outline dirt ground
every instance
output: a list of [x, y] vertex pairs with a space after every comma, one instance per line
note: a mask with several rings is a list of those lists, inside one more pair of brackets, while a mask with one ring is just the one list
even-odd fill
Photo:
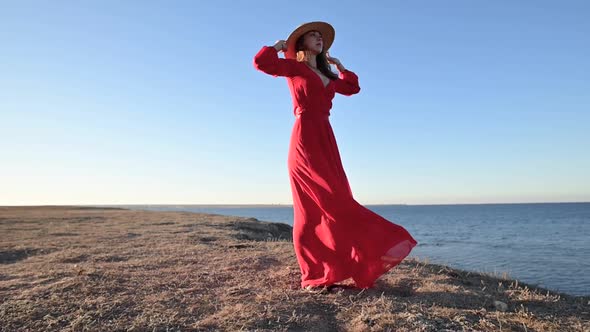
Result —
[[240, 331], [489, 331], [590, 331], [590, 297], [574, 297], [549, 291], [497, 276], [463, 271], [409, 258], [380, 279], [374, 288], [365, 290], [341, 287], [313, 293], [299, 289], [300, 274], [291, 243], [291, 227], [283, 224], [261, 222], [257, 219], [181, 212], [155, 212], [83, 207], [0, 207], [0, 331], [202, 331], [217, 330]]

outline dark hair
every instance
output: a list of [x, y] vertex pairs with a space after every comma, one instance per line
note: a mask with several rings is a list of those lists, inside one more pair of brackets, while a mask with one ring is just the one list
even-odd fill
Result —
[[[325, 52], [322, 50], [316, 57], [317, 68], [327, 77], [332, 80], [339, 78], [331, 69], [331, 67], [327, 60]], [[304, 50], [303, 49], [304, 37], [308, 32], [302, 35], [297, 39], [296, 44], [296, 51]]]

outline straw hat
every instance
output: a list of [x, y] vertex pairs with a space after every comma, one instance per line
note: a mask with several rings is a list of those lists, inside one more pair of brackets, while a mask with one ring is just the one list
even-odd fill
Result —
[[295, 48], [297, 40], [306, 33], [310, 31], [317, 31], [321, 33], [323, 42], [323, 52], [325, 52], [329, 49], [333, 42], [335, 37], [335, 30], [329, 23], [316, 21], [317, 22], [313, 22], [305, 23], [296, 28], [289, 36], [286, 43], [287, 45], [287, 50], [285, 53], [285, 58], [296, 59], [297, 55], [296, 54], [297, 52]]

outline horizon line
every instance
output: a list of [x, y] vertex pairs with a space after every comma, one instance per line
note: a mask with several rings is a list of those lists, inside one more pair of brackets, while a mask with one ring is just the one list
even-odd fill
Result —
[[[55, 207], [78, 206], [88, 207], [91, 206], [99, 207], [118, 206], [292, 206], [292, 203], [117, 203], [115, 204], [30, 204], [8, 205], [0, 205], [0, 207]], [[405, 203], [360, 203], [366, 206], [385, 206], [389, 205], [400, 206], [439, 206], [462, 205], [507, 205], [530, 204], [588, 204], [590, 201], [543, 201], [539, 202], [493, 202], [471, 203], [423, 203], [419, 204]]]

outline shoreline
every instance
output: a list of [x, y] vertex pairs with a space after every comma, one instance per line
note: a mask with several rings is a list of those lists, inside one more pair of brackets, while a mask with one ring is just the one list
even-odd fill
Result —
[[[555, 243], [546, 243], [545, 249], [525, 248], [533, 243], [525, 241], [522, 244], [514, 241], [516, 231], [509, 231], [505, 234], [499, 234], [502, 238], [491, 243], [471, 229], [474, 225], [465, 225], [466, 234], [461, 238], [441, 237], [440, 230], [434, 231], [419, 226], [426, 218], [429, 210], [433, 217], [437, 212], [427, 209], [444, 208], [453, 214], [454, 209], [477, 208], [478, 213], [468, 212], [475, 218], [489, 213], [502, 215], [502, 209], [510, 209], [514, 207], [525, 213], [535, 213], [524, 209], [560, 211], [574, 209], [588, 212], [590, 203], [546, 204], [538, 204], [469, 205], [416, 206], [389, 205], [385, 206], [371, 205], [367, 206], [387, 219], [406, 227], [418, 236], [426, 235], [409, 256], [421, 259], [428, 258], [432, 262], [471, 272], [490, 273], [497, 275], [508, 274], [511, 278], [520, 280], [529, 284], [574, 296], [590, 296], [587, 277], [574, 277], [579, 274], [585, 276], [584, 263], [576, 264], [578, 260], [585, 259], [578, 254], [575, 260], [571, 256], [566, 258], [570, 263], [561, 262], [549, 269], [536, 270], [530, 258], [540, 255], [551, 258], [555, 255], [566, 255], [567, 247], [558, 246], [559, 250], [550, 250]], [[237, 217], [254, 217], [260, 220], [284, 223], [293, 226], [292, 206], [256, 206], [212, 205], [187, 205], [183, 206], [155, 205], [146, 206], [135, 205], [125, 207], [137, 210], [170, 211], [181, 211], [203, 213], [212, 213]], [[528, 253], [529, 259], [516, 259], [518, 252], [507, 257], [501, 257], [508, 249], [498, 249], [502, 247], [519, 247], [519, 252]], [[528, 240], [545, 241], [543, 235], [538, 233], [534, 236], [528, 236]], [[550, 225], [552, 223], [543, 223], [542, 227], [552, 228], [543, 233], [551, 235], [551, 230], [560, 230]], [[513, 218], [517, 218], [522, 214], [506, 210]], [[479, 250], [477, 254], [465, 255], [470, 250]], [[566, 236], [573, 245], [574, 239], [569, 237], [565, 228]], [[552, 264], [552, 259], [544, 259], [544, 263]], [[466, 252], [461, 242], [470, 247]], [[536, 216], [548, 216], [544, 212]], [[520, 234], [527, 231], [521, 227]], [[414, 220], [417, 214], [422, 217]], [[484, 252], [485, 247], [490, 247]], [[564, 272], [568, 277], [563, 277]], [[556, 270], [555, 266], [561, 266]]]
[[134, 330], [175, 328], [183, 330], [311, 330], [367, 330], [426, 331], [468, 329], [484, 331], [507, 330], [541, 330], [582, 331], [590, 329], [590, 296], [573, 296], [486, 273], [470, 272], [409, 258], [380, 278], [373, 290], [341, 289], [321, 294], [311, 294], [300, 290], [298, 268], [290, 240], [291, 227], [285, 224], [262, 222], [252, 218], [185, 212], [163, 212], [82, 206], [23, 207], [0, 207], [0, 233], [4, 235], [0, 242], [0, 297], [2, 304], [0, 318], [8, 329], [59, 330], [136, 328]]

